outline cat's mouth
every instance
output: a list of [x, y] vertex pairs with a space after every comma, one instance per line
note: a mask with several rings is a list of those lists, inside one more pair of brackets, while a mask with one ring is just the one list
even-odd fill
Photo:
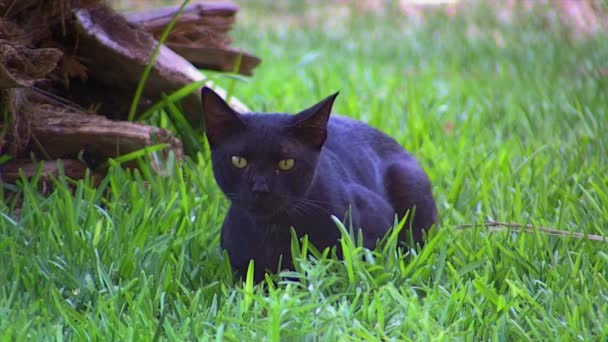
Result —
[[289, 203], [280, 203], [277, 201], [256, 201], [249, 204], [249, 210], [256, 218], [266, 220], [271, 219], [281, 214], [287, 207]]

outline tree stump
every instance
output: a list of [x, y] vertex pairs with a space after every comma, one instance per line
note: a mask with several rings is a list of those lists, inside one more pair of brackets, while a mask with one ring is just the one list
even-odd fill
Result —
[[[5, 181], [15, 181], [15, 168], [24, 168], [26, 174], [33, 169], [28, 163], [59, 158], [69, 160], [70, 170], [79, 170], [73, 176], [78, 178], [84, 174], [74, 164], [80, 161], [83, 154], [96, 155], [95, 162], [84, 167], [93, 167], [115, 157], [161, 143], [168, 147], [163, 153], [173, 153], [179, 158], [183, 154], [181, 141], [164, 129], [127, 121], [130, 106], [142, 74], [152, 58], [158, 43], [156, 39], [177, 11], [177, 7], [123, 15], [116, 13], [101, 0], [0, 0], [0, 104], [5, 115], [0, 128], [0, 155], [9, 155], [11, 159], [8, 164], [0, 165], [0, 177]], [[166, 46], [161, 46], [157, 58], [152, 66], [137, 108], [139, 114], [149, 108], [167, 95], [195, 82], [204, 82], [205, 78], [196, 65], [223, 71], [238, 71], [248, 75], [260, 59], [230, 47], [228, 34], [238, 7], [231, 3], [197, 3], [186, 8], [179, 18]], [[181, 99], [183, 114], [192, 127], [202, 133], [203, 127], [200, 92], [195, 91]], [[241, 102], [233, 98], [231, 104], [242, 111], [248, 110]], [[190, 51], [204, 52], [204, 57], [188, 55]], [[172, 50], [172, 46], [186, 54], [186, 58]], [[225, 91], [207, 83], [225, 96]], [[235, 68], [240, 60], [241, 69]]]

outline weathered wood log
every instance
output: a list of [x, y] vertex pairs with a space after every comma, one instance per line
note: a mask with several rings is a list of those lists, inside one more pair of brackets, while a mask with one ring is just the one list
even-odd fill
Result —
[[210, 69], [225, 72], [234, 72], [246, 75], [251, 75], [253, 70], [261, 61], [259, 58], [246, 52], [231, 48], [199, 47], [194, 47], [190, 45], [171, 43], [167, 43], [166, 45], [181, 56], [186, 59], [195, 66], [202, 69]]
[[85, 177], [88, 169], [89, 174], [95, 183], [103, 178], [103, 174], [99, 172], [90, 171], [87, 166], [81, 161], [70, 159], [46, 161], [42, 165], [35, 163], [28, 159], [17, 159], [9, 162], [3, 165], [0, 174], [3, 183], [15, 183], [22, 178], [21, 174], [28, 179], [34, 176], [40, 172], [41, 181], [48, 181], [52, 177], [58, 176], [61, 172], [67, 177], [75, 179], [81, 179]]
[[[142, 74], [151, 58], [157, 43], [150, 35], [130, 28], [124, 19], [107, 8], [103, 7], [92, 9], [82, 9], [75, 12], [75, 30], [79, 37], [78, 54], [83, 57], [83, 64], [88, 68], [88, 76], [96, 79], [119, 90], [134, 93]], [[143, 95], [154, 100], [160, 100], [161, 93], [170, 93], [192, 82], [202, 80], [202, 74], [188, 62], [181, 57], [165, 47], [161, 47], [160, 52], [152, 69], [144, 89]], [[203, 123], [201, 114], [200, 101], [196, 95], [192, 94], [183, 100], [183, 107], [188, 119], [194, 127], [202, 127]]]
[[[234, 21], [235, 14], [238, 12], [239, 8], [236, 4], [230, 2], [214, 3], [206, 3], [201, 2], [184, 7], [178, 20], [174, 28], [178, 28], [181, 24], [189, 25], [199, 23], [206, 24], [205, 20], [213, 20], [212, 28], [220, 32], [226, 32], [230, 30]], [[179, 6], [170, 6], [162, 8], [145, 11], [134, 12], [125, 14], [125, 16], [130, 23], [138, 26], [144, 30], [152, 33], [156, 35], [161, 33], [169, 23], [174, 15], [179, 10]], [[171, 32], [175, 36], [177, 32]]]
[[[75, 12], [75, 30], [79, 36], [79, 47], [78, 52], [88, 70], [87, 75], [107, 85], [115, 87], [119, 91], [134, 92], [141, 76], [150, 60], [153, 52], [158, 43], [148, 34], [131, 28], [123, 17], [104, 7], [98, 7], [93, 9], [82, 9]], [[167, 94], [177, 90], [191, 83], [205, 79], [202, 73], [182, 57], [166, 47], [162, 46], [146, 83], [143, 95], [155, 101], [160, 100], [163, 93]], [[200, 94], [197, 90], [182, 100], [182, 107], [187, 118], [193, 127], [200, 129], [203, 125]], [[230, 103], [246, 112], [246, 107], [236, 99]]]
[[76, 155], [80, 152], [94, 148], [94, 152], [102, 161], [132, 152], [156, 144], [164, 143], [168, 145], [167, 149], [175, 152], [178, 158], [182, 156], [181, 142], [167, 131], [163, 129], [130, 122], [118, 121], [113, 121], [102, 116], [73, 111], [67, 112], [51, 105], [42, 105], [34, 109], [38, 112], [37, 120], [31, 123], [32, 135], [37, 141], [33, 150], [49, 159], [61, 158], [65, 156]]
[[[87, 165], [94, 168], [107, 160], [160, 143], [168, 144], [162, 155], [172, 152], [179, 158], [184, 154], [181, 142], [166, 130], [125, 121], [138, 84], [159, 43], [151, 33], [139, 29], [106, 5], [103, 0], [0, 0], [0, 77], [0, 110], [9, 113], [10, 122], [3, 121], [6, 116], [0, 118], [0, 126], [8, 132], [0, 138], [0, 153], [10, 155], [14, 159], [0, 168], [0, 173], [6, 174], [7, 167], [25, 165], [18, 159], [52, 160], [57, 158], [86, 161]], [[161, 46], [146, 82], [138, 108], [139, 114], [167, 95], [194, 82], [201, 83], [207, 79], [196, 67], [167, 47]], [[234, 19], [235, 8], [227, 10], [211, 4], [212, 11], [194, 15], [192, 21], [212, 26], [208, 32], [218, 32], [226, 37]], [[195, 90], [180, 102], [184, 114], [194, 128], [203, 128], [200, 92]], [[180, 27], [175, 37], [187, 42], [200, 38], [200, 31], [189, 32], [186, 26]], [[233, 97], [230, 102], [238, 111], [249, 111], [246, 107]], [[79, 179], [83, 174], [77, 161], [72, 175]], [[214, 87], [225, 98], [226, 93], [207, 80], [206, 85]], [[126, 167], [136, 166], [134, 162]]]
[[30, 151], [46, 159], [73, 158], [83, 151], [94, 153], [100, 162], [156, 144], [168, 144], [164, 152], [173, 151], [178, 159], [182, 157], [182, 145], [180, 140], [174, 137], [167, 131], [161, 128], [128, 122], [110, 120], [103, 116], [94, 114], [72, 105], [54, 103], [48, 99], [27, 89], [14, 89], [4, 91], [12, 93], [6, 95], [12, 99], [20, 99], [11, 103], [11, 110], [17, 114], [29, 131], [29, 139], [21, 144], [27, 146], [19, 152], [13, 153], [18, 157], [22, 155], [24, 151]]
[[[238, 10], [238, 6], [230, 2], [220, 3], [198, 3], [185, 7], [179, 16], [165, 43], [171, 49], [199, 68], [230, 72], [236, 71], [242, 74], [251, 75], [253, 70], [260, 62], [259, 58], [251, 54], [230, 47], [231, 40], [227, 33], [231, 29], [235, 19], [235, 15]], [[131, 23], [159, 38], [178, 10], [180, 6], [172, 6], [148, 11], [125, 14], [127, 19]]]

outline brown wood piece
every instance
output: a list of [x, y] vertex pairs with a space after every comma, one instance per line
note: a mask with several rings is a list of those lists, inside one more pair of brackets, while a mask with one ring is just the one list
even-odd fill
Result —
[[[227, 33], [232, 27], [238, 7], [232, 3], [200, 3], [185, 7], [177, 20], [165, 43], [170, 48], [199, 68], [230, 72], [234, 71], [236, 63], [242, 53], [241, 65], [239, 73], [247, 75], [251, 75], [254, 68], [260, 63], [260, 59], [253, 55], [230, 47], [231, 40]], [[159, 38], [178, 10], [180, 6], [171, 6], [164, 8], [141, 12], [131, 13], [126, 15], [127, 20], [131, 23]]]
[[[186, 6], [179, 15], [172, 30], [167, 38], [167, 42], [198, 42], [204, 46], [225, 47], [229, 46], [231, 41], [227, 33], [230, 31], [235, 20], [235, 14], [239, 9], [234, 3], [209, 3], [205, 2]], [[143, 30], [151, 33], [158, 39], [179, 10], [180, 6], [170, 6], [168, 7], [140, 12], [130, 13], [125, 15], [126, 19], [132, 24]]]
[[166, 130], [156, 127], [121, 121], [113, 121], [101, 116], [47, 104], [37, 104], [30, 107], [35, 119], [30, 124], [33, 138], [37, 143], [30, 143], [33, 150], [49, 159], [72, 157], [76, 156], [80, 151], [93, 149], [104, 160], [142, 149], [148, 146], [163, 143], [168, 145], [166, 151], [173, 150], [179, 159], [182, 155], [182, 146], [181, 141], [174, 137]]
[[[178, 159], [182, 157], [182, 142], [165, 129], [129, 122], [111, 120], [103, 116], [96, 115], [67, 102], [61, 103], [52, 98], [48, 98], [29, 89], [12, 89], [5, 91], [5, 96], [11, 99], [10, 104], [10, 110], [20, 119], [14, 123], [26, 126], [28, 139], [21, 144], [15, 143], [20, 149], [10, 154], [14, 157], [27, 157], [31, 151], [37, 156], [47, 159], [56, 159], [61, 158], [74, 159], [83, 151], [88, 151], [94, 153], [99, 163], [105, 162], [108, 158], [112, 158], [145, 148], [152, 145], [165, 143], [169, 146], [161, 153], [166, 154], [172, 150]], [[17, 131], [18, 126], [12, 130]], [[21, 136], [26, 135], [17, 133]]]
[[[71, 159], [83, 159], [91, 166], [98, 166], [106, 160], [153, 145], [164, 143], [168, 145], [161, 155], [172, 151], [179, 159], [183, 154], [181, 142], [166, 130], [125, 121], [138, 84], [158, 44], [157, 40], [149, 33], [135, 27], [100, 0], [4, 0], [0, 0], [0, 9], [5, 15], [0, 22], [0, 31], [4, 35], [0, 41], [0, 102], [9, 115], [11, 122], [3, 122], [8, 133], [0, 139], [0, 153], [6, 153], [15, 159], [32, 158], [36, 160]], [[194, 82], [213, 87], [221, 96], [226, 97], [226, 92], [212, 84], [196, 67], [166, 46], [161, 46], [144, 87], [137, 111], [139, 113], [162, 100], [163, 95], [168, 95]], [[237, 8], [196, 6], [190, 11], [198, 21], [211, 25], [210, 32], [223, 32], [230, 28]], [[185, 117], [195, 129], [203, 128], [200, 90], [195, 90], [180, 101]], [[186, 26], [178, 26], [179, 37], [187, 42], [200, 38], [201, 30], [190, 32]], [[237, 111], [248, 112], [248, 108], [233, 97], [230, 102]], [[211, 11], [199, 17], [200, 8]]]
[[[96, 79], [105, 84], [113, 86], [118, 90], [127, 91], [133, 94], [157, 44], [153, 37], [146, 33], [131, 28], [124, 18], [103, 7], [89, 10], [82, 9], [75, 12], [75, 29], [79, 37], [79, 47], [78, 52], [88, 70], [88, 76]], [[186, 85], [204, 78], [198, 70], [183, 58], [167, 48], [163, 46], [150, 73], [144, 89], [143, 95], [156, 102], [160, 100], [163, 93], [168, 94]], [[193, 127], [199, 128], [203, 127], [200, 97], [195, 94], [191, 94], [182, 100], [184, 113]]]
[[[39, 163], [33, 163], [29, 160], [23, 159], [17, 159], [2, 165], [0, 174], [3, 182], [10, 183], [15, 183], [21, 179], [21, 172], [26, 179], [34, 177], [40, 171], [41, 180], [46, 181], [59, 175], [62, 168], [63, 174], [70, 178], [77, 179], [82, 179], [86, 176], [87, 170], [87, 166], [80, 161], [71, 159], [59, 160], [45, 161], [43, 165]], [[94, 183], [98, 182], [103, 177], [103, 173], [89, 171]], [[61, 162], [61, 168], [59, 165]]]
[[[201, 2], [186, 6], [181, 12], [180, 17], [196, 17], [198, 18], [206, 16], [233, 17], [238, 12], [239, 8], [236, 4], [229, 2], [214, 3], [208, 2]], [[124, 14], [126, 18], [131, 24], [142, 25], [148, 25], [161, 26], [165, 27], [171, 20], [174, 14], [179, 10], [180, 6], [170, 6], [161, 8], [144, 11], [133, 12]]]
[[[75, 12], [76, 21], [75, 29], [79, 36], [79, 48], [78, 53], [88, 70], [88, 76], [114, 88], [118, 91], [134, 92], [158, 42], [147, 33], [132, 29], [123, 17], [117, 15], [108, 9], [102, 7], [97, 9], [79, 10]], [[161, 100], [162, 94], [169, 94], [191, 83], [205, 79], [204, 75], [189, 62], [165, 46], [162, 46], [145, 85], [143, 95], [154, 102]], [[196, 129], [201, 129], [203, 125], [200, 92], [196, 91], [181, 100], [184, 114], [192, 126]], [[245, 110], [246, 106], [235, 100], [232, 104]]]
[[182, 44], [168, 43], [167, 46], [177, 53], [185, 58], [194, 65], [199, 68], [217, 70], [225, 72], [234, 72], [240, 55], [241, 56], [240, 67], [236, 72], [246, 75], [251, 75], [254, 68], [262, 61], [257, 57], [246, 52], [231, 48], [221, 49], [223, 48], [201, 47], [195, 47]]

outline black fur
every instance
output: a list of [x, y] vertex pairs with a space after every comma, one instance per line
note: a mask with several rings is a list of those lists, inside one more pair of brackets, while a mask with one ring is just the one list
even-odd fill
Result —
[[[206, 87], [202, 91], [203, 110], [205, 117], [207, 138], [211, 147], [213, 170], [218, 185], [232, 202], [222, 228], [221, 245], [228, 253], [232, 265], [241, 272], [246, 271], [249, 261], [255, 260], [255, 280], [262, 280], [265, 270], [276, 271], [280, 257], [283, 256], [283, 267], [291, 267], [290, 238], [290, 226], [293, 226], [298, 236], [308, 235], [309, 240], [319, 249], [335, 245], [341, 235], [330, 215], [344, 218], [350, 205], [353, 227], [361, 228], [365, 247], [373, 248], [393, 224], [395, 212], [401, 219], [407, 211], [416, 207], [413, 222], [406, 222], [406, 227], [412, 226], [412, 232], [415, 242], [422, 243], [422, 230], [426, 230], [436, 221], [437, 213], [428, 178], [414, 158], [389, 136], [360, 122], [341, 116], [329, 116], [337, 93], [296, 115], [280, 114], [240, 114], [233, 110], [212, 90]], [[293, 169], [286, 171], [279, 170], [278, 161], [288, 158], [295, 159]], [[247, 166], [241, 169], [232, 165], [231, 156], [241, 156], [247, 160]], [[407, 233], [404, 229], [403, 240]]]

